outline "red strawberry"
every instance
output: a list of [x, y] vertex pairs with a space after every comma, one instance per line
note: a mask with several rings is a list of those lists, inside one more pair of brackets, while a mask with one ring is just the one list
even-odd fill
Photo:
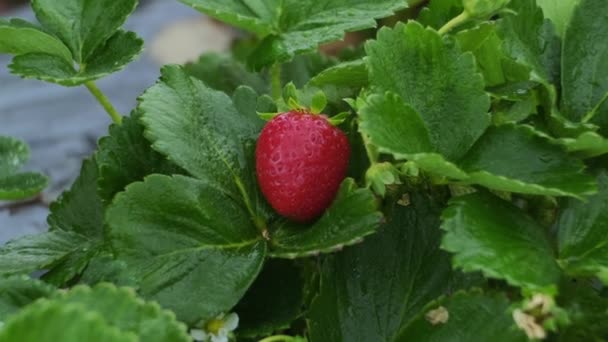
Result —
[[273, 208], [282, 215], [297, 222], [308, 222], [321, 215], [334, 199], [341, 183], [346, 175], [350, 150], [347, 138], [343, 132], [330, 124], [324, 116], [298, 111], [291, 111], [279, 115], [266, 124], [259, 138], [256, 150], [256, 164], [257, 176], [262, 192]]

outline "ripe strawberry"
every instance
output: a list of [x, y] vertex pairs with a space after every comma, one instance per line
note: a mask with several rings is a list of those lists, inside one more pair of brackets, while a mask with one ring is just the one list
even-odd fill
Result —
[[266, 124], [257, 142], [256, 155], [256, 164], [257, 176], [262, 192], [273, 208], [282, 215], [297, 222], [308, 222], [319, 216], [332, 202], [340, 185], [346, 174], [350, 150], [347, 138], [344, 133], [330, 124], [324, 116], [301, 111], [290, 111], [279, 115]]

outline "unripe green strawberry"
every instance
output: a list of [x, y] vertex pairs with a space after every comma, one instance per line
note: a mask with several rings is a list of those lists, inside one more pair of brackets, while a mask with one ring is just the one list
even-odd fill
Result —
[[290, 111], [279, 115], [266, 124], [258, 140], [256, 150], [256, 166], [257, 176], [262, 192], [273, 208], [282, 215], [297, 222], [308, 222], [320, 216], [334, 199], [341, 183], [346, 175], [350, 151], [348, 140], [344, 133], [329, 123], [325, 116], [317, 115], [302, 111]]

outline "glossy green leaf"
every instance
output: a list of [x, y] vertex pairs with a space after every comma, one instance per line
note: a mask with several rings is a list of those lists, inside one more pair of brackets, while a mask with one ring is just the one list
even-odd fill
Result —
[[137, 0], [124, 0], [120, 1], [108, 0], [98, 0], [94, 1], [84, 0], [64, 0], [60, 1], [50, 0], [34, 0], [32, 6], [39, 22], [49, 31], [59, 38], [69, 47], [76, 62], [81, 65], [86, 63], [96, 51], [107, 40], [122, 26], [137, 4]]
[[608, 26], [608, 2], [601, 0], [580, 0], [580, 4], [576, 7], [565, 33], [562, 60], [562, 80], [561, 84], [562, 94], [562, 111], [567, 118], [577, 121], [582, 119], [597, 106], [594, 121], [600, 123], [604, 136], [608, 131], [608, 103], [599, 104], [608, 92], [608, 30], [604, 29]]
[[484, 131], [490, 122], [487, 113], [489, 106], [489, 99], [485, 92], [482, 77], [477, 73], [473, 56], [469, 53], [462, 54], [454, 44], [443, 40], [436, 31], [424, 28], [416, 22], [405, 24], [397, 24], [394, 29], [383, 28], [379, 31], [377, 40], [368, 42], [366, 48], [368, 55], [367, 63], [372, 86], [379, 92], [392, 91], [396, 93], [421, 116], [428, 129], [430, 140], [435, 149], [449, 160], [455, 160], [463, 156]]
[[237, 332], [239, 337], [254, 337], [270, 335], [275, 331], [283, 329], [289, 326], [291, 322], [298, 318], [302, 313], [304, 302], [304, 281], [301, 270], [293, 261], [277, 259], [270, 259], [264, 266], [258, 277], [233, 311], [239, 315], [239, 324]]
[[570, 196], [579, 197], [590, 194], [596, 191], [596, 186], [594, 178], [584, 172], [585, 165], [579, 160], [566, 154], [562, 147], [544, 137], [540, 136], [531, 128], [527, 126], [504, 125], [497, 127], [491, 127], [479, 140], [459, 164], [461, 168], [469, 174], [467, 182], [484, 185], [489, 188], [504, 191], [557, 196]]
[[382, 214], [377, 209], [377, 204], [372, 192], [368, 189], [358, 189], [353, 179], [348, 178], [343, 182], [334, 202], [317, 221], [309, 226], [282, 220], [270, 229], [270, 242], [271, 248], [270, 255], [274, 257], [287, 258], [301, 257], [336, 251], [341, 249], [345, 246], [351, 245], [361, 241], [364, 237], [375, 232], [382, 218]]
[[427, 126], [418, 113], [410, 106], [404, 103], [402, 99], [396, 94], [388, 91], [384, 96], [380, 95], [373, 95], [367, 98], [364, 105], [359, 110], [359, 115], [361, 120], [359, 129], [362, 133], [367, 135], [372, 143], [378, 147], [382, 152], [391, 153], [398, 157], [402, 157], [407, 158], [408, 155], [425, 152], [432, 152], [433, 148], [431, 143]]
[[32, 78], [68, 86], [75, 86], [101, 78], [122, 69], [139, 55], [143, 48], [143, 41], [133, 33], [120, 30], [106, 42], [98, 47], [77, 70], [71, 61], [67, 61], [57, 56], [41, 53], [33, 53], [16, 56], [9, 66], [10, 71], [25, 78]]
[[[427, 307], [424, 312], [401, 331], [396, 341], [426, 341], [431, 342], [448, 341], [453, 342], [484, 341], [505, 342], [528, 341], [523, 332], [516, 327], [509, 311], [510, 302], [503, 295], [495, 294], [483, 294], [479, 292], [460, 292], [451, 297], [441, 299]], [[432, 310], [439, 310], [447, 312], [447, 321], [443, 323], [435, 321], [435, 324], [431, 323]]]
[[604, 172], [597, 177], [601, 188], [598, 194], [583, 201], [572, 199], [567, 201], [557, 223], [558, 231], [559, 253], [560, 265], [569, 273], [576, 275], [581, 274], [586, 275], [590, 274], [598, 276], [604, 283], [608, 284], [608, 245], [606, 241], [608, 234], [608, 175]]
[[144, 136], [144, 127], [139, 122], [142, 112], [134, 111], [130, 117], [124, 117], [120, 125], [112, 124], [109, 129], [109, 135], [100, 139], [95, 157], [99, 168], [98, 193], [105, 203], [109, 203], [116, 193], [124, 190], [126, 186], [133, 182], [140, 181], [146, 176], [153, 173], [166, 174], [183, 173], [180, 169], [168, 161], [166, 157], [151, 148], [151, 143]]
[[16, 139], [10, 137], [0, 136], [0, 200], [13, 200], [26, 198], [36, 195], [45, 188], [49, 180], [44, 176], [38, 173], [26, 172], [19, 172], [24, 163], [29, 159], [30, 154], [28, 146], [24, 143]]
[[0, 321], [6, 321], [7, 317], [18, 312], [22, 308], [34, 302], [40, 298], [44, 298], [49, 297], [56, 292], [56, 288], [39, 280], [31, 278], [27, 276], [14, 276], [0, 279]]
[[314, 300], [308, 316], [311, 341], [391, 341], [400, 327], [410, 321], [431, 300], [446, 293], [452, 289], [451, 279], [453, 274], [448, 255], [439, 249], [441, 234], [439, 227], [439, 215], [442, 207], [441, 202], [421, 193], [410, 193], [411, 204], [407, 207], [395, 205], [389, 222], [381, 227], [379, 232], [367, 239], [362, 243], [330, 256], [324, 262], [321, 275], [321, 287], [319, 296]]
[[72, 55], [70, 51], [60, 40], [53, 36], [34, 26], [27, 26], [21, 25], [19, 21], [13, 20], [12, 22], [0, 23], [0, 53], [4, 53], [16, 55], [31, 53], [43, 53], [60, 57], [67, 61], [72, 61]]
[[119, 259], [127, 263], [128, 270], [138, 281], [139, 292], [146, 298], [159, 301], [163, 306], [174, 311], [179, 319], [191, 324], [213, 318], [220, 313], [227, 311], [238, 302], [257, 275], [262, 265], [266, 252], [265, 246], [246, 210], [238, 200], [216, 185], [182, 176], [172, 176], [153, 175], [146, 178], [144, 182], [131, 184], [126, 191], [117, 195], [106, 216], [113, 248]]
[[535, 0], [511, 0], [508, 8], [516, 13], [505, 12], [502, 19], [498, 23], [498, 29], [503, 40], [503, 46], [507, 54], [518, 62], [532, 69], [531, 77], [535, 80], [551, 83], [557, 83], [559, 79], [560, 57], [560, 41], [551, 22], [545, 19], [541, 8], [537, 6]]
[[263, 204], [259, 201], [251, 203], [253, 197], [258, 193], [253, 174], [251, 161], [258, 133], [264, 122], [258, 118], [255, 112], [255, 105], [251, 106], [251, 96], [241, 92], [237, 95], [248, 97], [238, 100], [247, 102], [249, 112], [241, 112], [237, 106], [235, 93], [235, 103], [225, 93], [208, 88], [202, 82], [187, 75], [183, 69], [177, 66], [168, 66], [163, 68], [161, 81], [146, 91], [141, 98], [139, 108], [143, 112], [142, 121], [147, 128], [145, 134], [153, 143], [153, 148], [164, 154], [172, 161], [197, 178], [216, 184], [235, 198], [242, 197], [247, 206], [255, 213]]
[[140, 340], [154, 342], [166, 342], [191, 341], [186, 332], [186, 327], [182, 323], [178, 323], [173, 313], [162, 310], [157, 303], [145, 302], [136, 296], [134, 291], [129, 288], [118, 288], [110, 284], [101, 284], [92, 288], [80, 285], [71, 289], [66, 293], [59, 294], [50, 299], [53, 302], [65, 305], [76, 304], [86, 308], [88, 312], [93, 312], [102, 316], [106, 324], [119, 329], [124, 332], [130, 332], [136, 334]]
[[542, 227], [524, 212], [510, 203], [488, 193], [475, 193], [469, 195], [453, 198], [448, 209], [442, 215], [443, 220], [442, 229], [446, 231], [442, 243], [442, 248], [454, 254], [453, 259], [454, 266], [462, 269], [466, 272], [480, 271], [488, 277], [506, 280], [509, 284], [531, 290], [547, 291], [556, 286], [560, 276], [560, 272], [554, 257], [551, 245]]
[[51, 341], [74, 342], [88, 341], [93, 342], [138, 342], [136, 334], [121, 331], [105, 323], [103, 319], [99, 314], [88, 312], [86, 308], [81, 305], [75, 304], [67, 305], [50, 301], [43, 301], [32, 305], [11, 318], [0, 331], [0, 342], [11, 342], [15, 341], [26, 342]]

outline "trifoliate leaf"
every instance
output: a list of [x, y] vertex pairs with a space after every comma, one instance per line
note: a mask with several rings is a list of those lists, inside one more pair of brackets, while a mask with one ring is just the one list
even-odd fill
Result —
[[391, 16], [394, 12], [407, 6], [407, 2], [400, 0], [382, 0], [378, 1], [362, 0], [316, 0], [303, 2], [298, 0], [279, 1], [275, 0], [256, 0], [252, 1], [236, 0], [223, 1], [199, 0], [180, 0], [183, 2], [208, 15], [248, 31], [254, 32], [260, 37], [266, 37], [253, 52], [249, 59], [250, 64], [256, 69], [290, 60], [293, 56], [316, 49], [320, 44], [342, 39], [345, 33], [375, 27], [376, 23], [375, 19]]
[[606, 284], [608, 284], [608, 246], [605, 242], [608, 231], [608, 176], [605, 172], [598, 176], [600, 187], [598, 194], [583, 201], [572, 199], [567, 201], [557, 223], [559, 248], [559, 263], [569, 274], [596, 275]]
[[488, 277], [502, 279], [515, 286], [538, 291], [549, 291], [556, 286], [560, 276], [560, 272], [554, 257], [551, 245], [542, 227], [519, 208], [491, 194], [481, 192], [463, 196], [455, 197], [451, 200], [450, 207], [444, 211], [442, 229], [446, 231], [442, 243], [442, 248], [454, 254], [453, 259], [454, 266], [462, 269], [466, 272], [480, 271]]
[[448, 255], [439, 249], [441, 233], [439, 229], [439, 217], [442, 202], [421, 193], [410, 193], [411, 204], [406, 207], [395, 204], [389, 222], [381, 227], [378, 233], [368, 238], [361, 244], [348, 248], [327, 258], [324, 262], [321, 275], [321, 287], [319, 296], [314, 300], [308, 316], [311, 341], [394, 341], [393, 337], [400, 327], [410, 321], [431, 300], [446, 293], [452, 289], [452, 276], [455, 272], [451, 268]]
[[585, 117], [588, 113], [595, 109], [594, 117], [585, 118], [599, 124], [603, 135], [608, 134], [608, 102], [599, 103], [608, 95], [608, 32], [605, 28], [608, 24], [608, 2], [601, 0], [580, 0], [580, 4], [575, 9], [565, 34], [562, 53], [562, 80], [561, 84], [562, 90], [562, 111], [566, 117], [572, 120], [579, 121]]
[[482, 77], [477, 73], [473, 56], [469, 53], [463, 53], [451, 42], [443, 40], [437, 32], [431, 29], [425, 29], [415, 21], [407, 24], [397, 24], [394, 29], [383, 28], [379, 31], [377, 40], [368, 42], [365, 48], [368, 54], [367, 63], [372, 86], [381, 93], [392, 91], [399, 95], [405, 103], [410, 106], [419, 114], [426, 125], [431, 143], [435, 149], [449, 160], [455, 160], [463, 156], [466, 152], [481, 135], [489, 124], [489, 99], [485, 92]]
[[21, 309], [39, 299], [49, 297], [56, 292], [56, 288], [39, 280], [23, 275], [24, 276], [15, 276], [0, 279], [0, 321], [5, 321], [11, 315], [16, 313]]
[[94, 342], [138, 342], [138, 337], [134, 334], [120, 330], [107, 324], [99, 314], [87, 311], [84, 306], [76, 304], [65, 304], [49, 301], [44, 301], [35, 303], [11, 318], [0, 331], [0, 342], [7, 342], [17, 341], [24, 342], [52, 341], [73, 342], [89, 341]]
[[236, 332], [239, 337], [254, 337], [271, 335], [274, 331], [286, 328], [302, 313], [304, 302], [304, 280], [301, 274], [302, 270], [291, 261], [276, 259], [272, 259], [267, 262], [259, 275], [237, 306], [233, 310], [239, 315], [239, 325]]
[[532, 79], [549, 83], [558, 83], [560, 63], [560, 41], [551, 22], [545, 19], [541, 8], [537, 6], [535, 0], [511, 0], [509, 6], [513, 13], [507, 11], [498, 23], [498, 30], [502, 39], [505, 52], [519, 63], [532, 69]]
[[19, 172], [20, 168], [29, 158], [30, 154], [28, 146], [24, 143], [16, 139], [9, 137], [0, 136], [0, 200], [13, 200], [26, 198], [36, 195], [45, 188], [49, 180], [44, 176], [38, 173], [26, 172]]
[[451, 297], [443, 298], [434, 303], [428, 305], [420, 315], [400, 332], [396, 341], [426, 341], [430, 342], [451, 341], [457, 342], [474, 341], [486, 341], [503, 342], [528, 341], [523, 332], [516, 327], [509, 311], [510, 302], [502, 294], [484, 294], [476, 291], [458, 293]]
[[109, 135], [100, 139], [98, 149], [95, 156], [99, 169], [98, 192], [103, 201], [107, 203], [111, 202], [115, 194], [123, 190], [127, 185], [136, 181], [141, 181], [146, 176], [153, 173], [166, 174], [183, 173], [180, 169], [167, 160], [167, 158], [151, 148], [152, 143], [144, 137], [144, 127], [138, 122], [141, 117], [141, 111], [134, 111], [130, 117], [123, 117], [121, 125], [113, 124], [109, 129]]
[[130, 184], [125, 192], [118, 194], [108, 210], [106, 219], [109, 226], [112, 245], [118, 259], [127, 262], [127, 271], [138, 281], [137, 286], [142, 297], [159, 301], [162, 306], [174, 311], [180, 320], [193, 324], [201, 320], [205, 321], [231, 309], [239, 300], [256, 277], [262, 266], [266, 252], [266, 246], [241, 202], [217, 185], [182, 176], [151, 175], [143, 182]]
[[293, 258], [314, 255], [339, 250], [346, 246], [359, 242], [364, 237], [375, 232], [383, 215], [377, 211], [377, 204], [373, 195], [369, 189], [358, 189], [352, 179], [348, 178], [343, 182], [334, 202], [320, 218], [310, 226], [298, 224], [284, 220], [277, 222], [275, 226], [270, 229], [271, 256], [283, 258]]
[[39, 22], [49, 31], [62, 40], [71, 51], [75, 61], [80, 65], [87, 63], [98, 48], [102, 45], [122, 26], [137, 4], [137, 0], [123, 0], [119, 1], [109, 0], [97, 0], [93, 2], [85, 0], [64, 0], [60, 1], [48, 0], [33, 0], [32, 6]]

